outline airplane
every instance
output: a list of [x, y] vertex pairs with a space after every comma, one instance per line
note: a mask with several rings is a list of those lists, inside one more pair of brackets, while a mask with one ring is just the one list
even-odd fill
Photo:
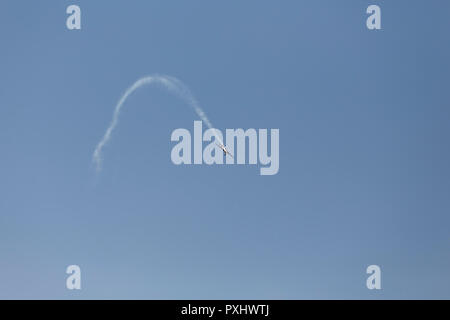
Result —
[[221, 149], [226, 157], [227, 153], [229, 155], [233, 158], [233, 156], [226, 148], [223, 144], [220, 144], [216, 143]]

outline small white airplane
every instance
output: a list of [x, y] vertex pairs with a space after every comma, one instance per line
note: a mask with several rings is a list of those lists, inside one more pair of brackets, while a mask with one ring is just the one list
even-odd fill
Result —
[[233, 156], [227, 149], [223, 144], [220, 144], [216, 143], [221, 149], [226, 157], [227, 153], [229, 155], [233, 158]]

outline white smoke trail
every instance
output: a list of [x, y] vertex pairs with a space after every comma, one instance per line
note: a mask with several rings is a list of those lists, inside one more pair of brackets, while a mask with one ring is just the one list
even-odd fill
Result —
[[223, 144], [212, 124], [187, 86], [177, 78], [165, 75], [149, 75], [138, 80], [130, 87], [126, 91], [120, 99], [115, 107], [112, 120], [103, 137], [97, 145], [93, 154], [93, 161], [96, 166], [97, 172], [101, 170], [102, 162], [102, 150], [110, 139], [113, 131], [117, 125], [120, 113], [123, 106], [128, 97], [136, 90], [145, 85], [160, 84], [170, 92], [178, 96], [190, 106], [191, 106], [200, 118], [209, 128], [214, 130], [214, 134], [217, 141], [221, 144]]

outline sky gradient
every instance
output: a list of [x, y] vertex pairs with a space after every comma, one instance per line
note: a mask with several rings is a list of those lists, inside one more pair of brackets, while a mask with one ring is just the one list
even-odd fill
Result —
[[[449, 37], [449, 1], [324, 1], [124, 1], [41, 1], [7, 0], [0, 3], [0, 299], [373, 299], [450, 298], [450, 152]], [[104, 150], [103, 170], [97, 176], [91, 155], [111, 121], [114, 108], [124, 91], [141, 77], [156, 73], [175, 76], [187, 84], [214, 125], [223, 132], [227, 128], [280, 129], [280, 170], [275, 176], [260, 176], [258, 165], [174, 165], [170, 159], [172, 130], [180, 128], [192, 129], [197, 116], [182, 100], [157, 87], [146, 87], [132, 94], [126, 102], [117, 127]], [[377, 3], [382, 9], [382, 30], [370, 31], [366, 28], [366, 7]], [[366, 268], [374, 263], [382, 269], [382, 291], [366, 289]], [[66, 29], [66, 9], [72, 3], [82, 7], [82, 30]], [[81, 266], [82, 290], [66, 290], [67, 265]]]

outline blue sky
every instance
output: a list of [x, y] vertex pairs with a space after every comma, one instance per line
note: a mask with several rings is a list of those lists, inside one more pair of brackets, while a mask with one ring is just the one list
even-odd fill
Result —
[[[450, 73], [449, 1], [203, 1], [7, 1], [0, 4], [0, 195], [0, 298], [111, 299], [341, 299], [450, 298], [450, 196], [449, 108], [448, 77]], [[112, 139], [104, 151], [104, 169], [97, 177], [91, 161], [92, 153], [111, 120], [113, 109], [123, 92], [138, 78], [155, 72], [178, 77], [190, 87], [216, 128], [280, 128], [280, 172], [273, 176], [260, 176], [258, 166], [175, 166], [170, 159], [170, 133], [177, 128], [192, 128], [197, 115], [177, 98], [158, 88], [141, 89], [129, 98]], [[82, 31], [69, 31], [66, 27], [66, 6], [77, 3], [82, 9]], [[82, 291], [68, 291], [65, 286], [67, 265], [78, 264], [82, 271]], [[382, 11], [382, 31], [368, 31], [365, 11], [369, 4], [379, 4]], [[382, 291], [367, 290], [365, 269], [375, 263], [382, 269]]]

